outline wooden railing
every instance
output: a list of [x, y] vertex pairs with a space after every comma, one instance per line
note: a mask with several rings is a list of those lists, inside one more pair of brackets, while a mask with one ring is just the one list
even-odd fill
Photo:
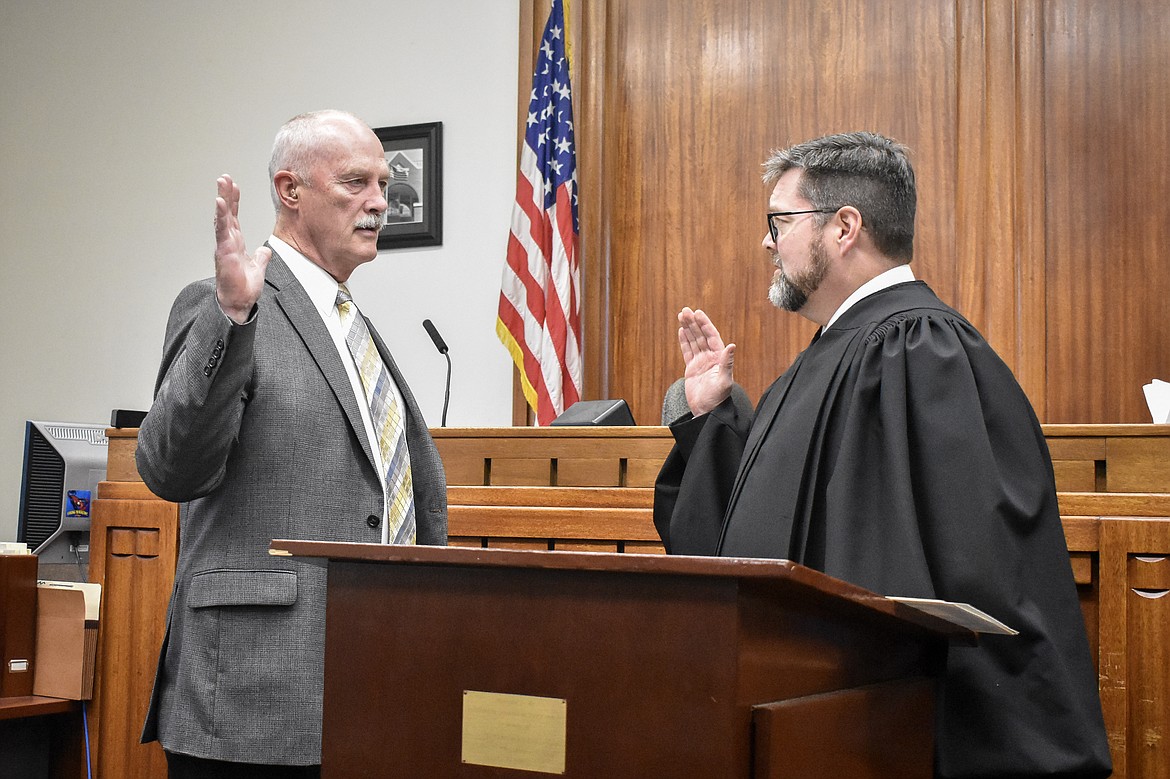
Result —
[[673, 442], [665, 427], [575, 428], [543, 428], [441, 429], [432, 431], [447, 471], [449, 508], [449, 541], [451, 545], [554, 550], [659, 553], [665, 552], [652, 523], [653, 482]]

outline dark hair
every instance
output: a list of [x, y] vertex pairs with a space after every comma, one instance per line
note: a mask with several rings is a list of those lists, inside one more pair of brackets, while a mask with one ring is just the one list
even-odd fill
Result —
[[[775, 150], [765, 164], [764, 182], [772, 185], [788, 170], [798, 168], [802, 170], [798, 191], [815, 208], [839, 208], [848, 204], [857, 209], [878, 250], [890, 258], [908, 262], [912, 259], [916, 202], [915, 178], [906, 147], [891, 139], [871, 132], [854, 132], [826, 136], [780, 150]], [[831, 215], [818, 215], [821, 226], [827, 222]]]

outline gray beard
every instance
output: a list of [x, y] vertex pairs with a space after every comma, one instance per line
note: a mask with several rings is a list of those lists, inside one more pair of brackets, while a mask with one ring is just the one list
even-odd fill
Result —
[[782, 270], [774, 277], [768, 291], [768, 299], [773, 306], [779, 309], [794, 312], [799, 311], [807, 302], [807, 294], [797, 287]]
[[792, 312], [799, 312], [807, 303], [809, 296], [815, 292], [829, 273], [829, 257], [820, 242], [819, 230], [810, 242], [809, 253], [809, 266], [803, 274], [789, 277], [781, 266], [772, 281], [768, 293], [769, 301], [777, 308]]

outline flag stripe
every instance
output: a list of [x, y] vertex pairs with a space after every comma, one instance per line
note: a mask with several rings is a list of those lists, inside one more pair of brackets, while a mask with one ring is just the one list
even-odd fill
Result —
[[577, 254], [578, 232], [575, 153], [568, 58], [566, 54], [562, 0], [553, 1], [538, 53], [517, 179], [516, 196], [502, 280], [496, 333], [511, 355], [521, 374], [521, 385], [527, 402], [535, 410], [538, 425], [546, 425], [580, 398], [582, 383], [580, 299], [580, 272]]

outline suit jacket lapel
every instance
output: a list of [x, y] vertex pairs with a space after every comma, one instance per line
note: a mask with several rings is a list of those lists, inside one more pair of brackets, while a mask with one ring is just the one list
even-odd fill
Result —
[[376, 467], [376, 461], [366, 434], [359, 406], [338, 351], [317, 310], [300, 284], [281, 258], [274, 252], [266, 272], [266, 283], [273, 289], [276, 302], [300, 337], [328, 383], [362, 449], [372, 466]]

